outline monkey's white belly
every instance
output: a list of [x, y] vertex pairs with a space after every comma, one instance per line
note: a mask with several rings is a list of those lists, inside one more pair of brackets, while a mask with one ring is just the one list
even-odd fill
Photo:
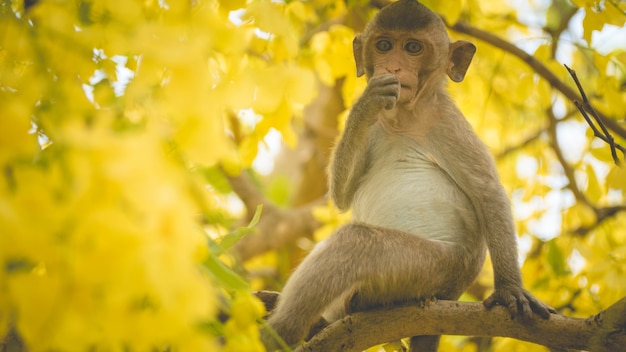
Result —
[[429, 158], [425, 150], [412, 139], [394, 136], [390, 138], [380, 130], [376, 137], [377, 142], [371, 146], [369, 160], [375, 160], [363, 178], [353, 200], [353, 220], [379, 226], [401, 230], [436, 240], [456, 242], [470, 231], [475, 231], [476, 223], [473, 208], [467, 197], [457, 186], [447, 173]]

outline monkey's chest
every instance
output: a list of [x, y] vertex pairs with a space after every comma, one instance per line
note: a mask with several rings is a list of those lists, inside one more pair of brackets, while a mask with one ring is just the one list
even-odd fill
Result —
[[413, 143], [402, 140], [375, 146], [372, 150], [370, 160], [374, 160], [363, 177], [354, 198], [353, 209], [353, 220], [379, 226], [398, 229], [432, 239], [455, 242], [467, 235], [468, 231], [475, 231], [475, 216], [469, 200], [445, 171], [435, 164], [425, 151]]

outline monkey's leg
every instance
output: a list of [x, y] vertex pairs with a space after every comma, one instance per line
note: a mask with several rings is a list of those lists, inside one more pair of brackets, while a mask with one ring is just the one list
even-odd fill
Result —
[[382, 303], [429, 296], [446, 295], [458, 291], [458, 280], [450, 280], [448, 273], [458, 275], [460, 268], [453, 267], [455, 263], [463, 263], [459, 258], [465, 255], [459, 247], [445, 242], [433, 241], [404, 232], [355, 223], [341, 227], [330, 237], [315, 248], [300, 265], [288, 281], [282, 293], [277, 306], [269, 319], [269, 324], [290, 346], [300, 341], [332, 301], [348, 292], [358, 292], [363, 302]]

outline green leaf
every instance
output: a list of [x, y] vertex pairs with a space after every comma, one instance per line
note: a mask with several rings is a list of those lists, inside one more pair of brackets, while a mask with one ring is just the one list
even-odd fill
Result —
[[292, 187], [292, 180], [288, 176], [284, 175], [279, 175], [273, 178], [267, 186], [266, 195], [273, 203], [279, 206], [287, 206], [290, 199]]
[[555, 240], [548, 241], [548, 251], [547, 256], [548, 262], [554, 273], [558, 276], [563, 276], [569, 274], [569, 270], [566, 263], [565, 258], [563, 253], [558, 245]]
[[213, 166], [211, 167], [202, 168], [201, 172], [205, 179], [217, 192], [225, 194], [231, 192], [232, 190], [228, 181], [223, 172], [219, 166]]
[[253, 228], [258, 222], [260, 218], [262, 211], [262, 205], [258, 205], [254, 215], [248, 226], [244, 227], [240, 227], [223, 237], [220, 242], [219, 245], [223, 251], [227, 250], [233, 246], [237, 242], [244, 237], [248, 235], [253, 232]]
[[259, 221], [262, 211], [262, 205], [258, 205], [254, 215], [247, 227], [241, 227], [230, 233], [221, 240], [219, 244], [209, 238], [208, 244], [211, 254], [204, 263], [204, 267], [208, 270], [208, 274], [216, 280], [223, 287], [228, 291], [245, 290], [249, 289], [248, 283], [235, 272], [217, 258], [243, 237], [252, 232], [253, 228]]
[[223, 254], [227, 250], [244, 237], [248, 235], [253, 232], [253, 229], [260, 219], [262, 211], [262, 205], [258, 205], [253, 217], [249, 224], [245, 227], [240, 227], [224, 236], [219, 243], [210, 238], [208, 240], [208, 244], [210, 251], [212, 255], [217, 257]]
[[211, 254], [203, 264], [208, 271], [209, 276], [213, 277], [223, 288], [230, 292], [240, 290], [249, 290], [249, 285], [243, 278], [223, 263], [215, 256]]

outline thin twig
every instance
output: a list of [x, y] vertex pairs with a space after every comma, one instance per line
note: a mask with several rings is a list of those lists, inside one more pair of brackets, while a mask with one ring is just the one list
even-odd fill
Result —
[[[454, 24], [446, 23], [447, 26], [454, 31], [465, 34], [483, 41], [493, 46], [501, 49], [519, 58], [532, 68], [535, 72], [548, 81], [550, 85], [559, 91], [569, 99], [573, 101], [580, 100], [579, 94], [563, 82], [545, 65], [540, 61], [534, 57], [513, 44], [493, 34], [477, 28], [463, 21], [459, 21]], [[596, 112], [605, 125], [615, 134], [626, 139], [626, 129], [616, 121], [607, 117], [600, 112]]]
[[501, 159], [523, 148], [540, 139], [546, 130], [547, 128], [543, 127], [533, 133], [525, 139], [516, 145], [509, 146], [505, 149], [500, 152], [496, 155], [496, 159]]
[[[616, 165], [620, 165], [620, 161], [617, 155], [616, 148], [626, 155], [625, 149], [620, 145], [615, 142], [614, 138], [610, 133], [596, 111], [591, 105], [583, 88], [574, 70], [564, 64], [565, 67], [572, 77], [579, 91], [582, 98], [582, 102], [578, 100], [574, 100], [574, 103], [585, 119], [586, 121], [593, 131], [595, 136], [608, 143], [611, 149], [611, 154]], [[597, 128], [587, 113], [587, 112], [591, 113], [596, 123], [600, 126], [601, 132]]]
[[568, 181], [567, 189], [568, 187], [578, 202], [581, 202], [595, 210], [594, 206], [580, 189], [576, 180], [575, 174], [575, 170], [568, 164], [558, 143], [557, 132], [557, 124], [558, 122], [551, 108], [548, 108], [546, 112], [549, 123], [547, 131], [549, 143], [558, 161], [563, 169], [564, 174]]
[[610, 207], [595, 209], [594, 210], [597, 216], [597, 220], [592, 224], [588, 226], [583, 226], [567, 231], [578, 236], [582, 237], [586, 235], [593, 230], [597, 228], [605, 221], [615, 216], [621, 212], [626, 211], [626, 206], [614, 206]]

